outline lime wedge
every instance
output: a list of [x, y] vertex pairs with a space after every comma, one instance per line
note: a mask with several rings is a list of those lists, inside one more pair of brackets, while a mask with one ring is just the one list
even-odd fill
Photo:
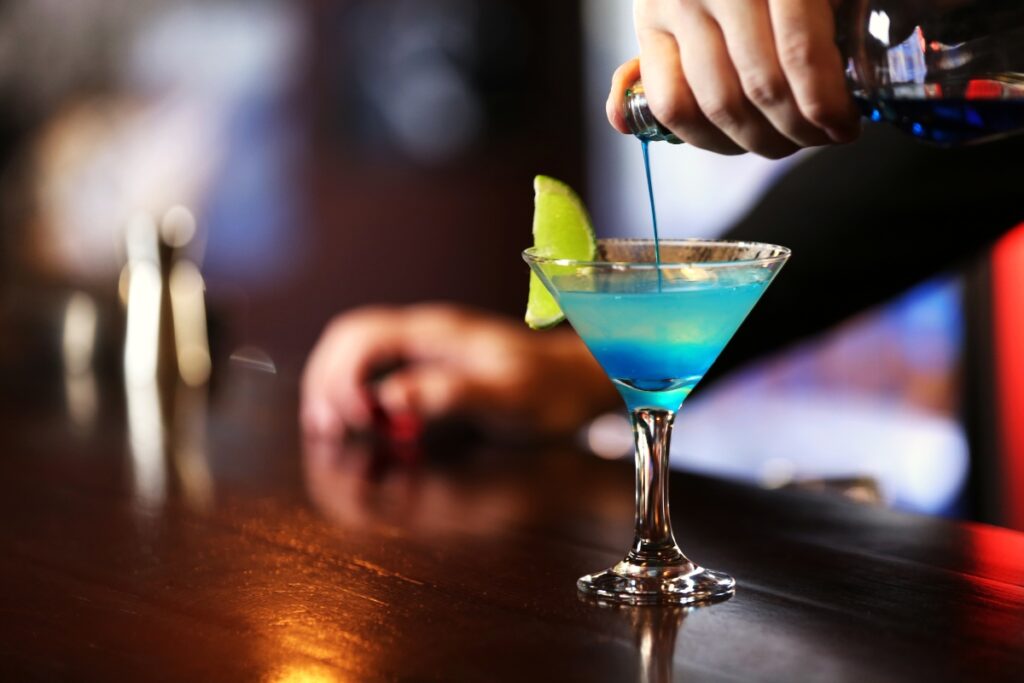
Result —
[[[537, 176], [534, 181], [535, 197], [535, 207], [533, 223], [534, 246], [538, 254], [548, 257], [581, 260], [594, 260], [597, 255], [597, 243], [587, 211], [577, 194], [564, 182], [545, 176]], [[544, 329], [552, 327], [564, 320], [564, 316], [558, 304], [535, 273], [531, 273], [529, 295], [525, 321], [533, 329]]]

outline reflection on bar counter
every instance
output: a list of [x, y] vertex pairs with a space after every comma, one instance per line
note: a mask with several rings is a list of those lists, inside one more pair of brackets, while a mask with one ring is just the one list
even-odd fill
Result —
[[97, 382], [93, 365], [96, 344], [98, 311], [96, 302], [89, 294], [75, 290], [68, 299], [65, 311], [62, 338], [62, 351], [66, 400], [71, 423], [84, 433], [89, 433], [94, 425], [99, 407]]
[[141, 507], [150, 510], [161, 506], [167, 495], [167, 456], [168, 448], [186, 502], [195, 510], [208, 510], [213, 501], [213, 485], [206, 453], [207, 384], [211, 371], [204, 278], [187, 250], [196, 234], [195, 218], [187, 208], [177, 205], [166, 212], [159, 225], [149, 214], [139, 213], [127, 224], [125, 238], [127, 262], [119, 285], [126, 294], [126, 327], [124, 346], [124, 370], [130, 442], [136, 495]]

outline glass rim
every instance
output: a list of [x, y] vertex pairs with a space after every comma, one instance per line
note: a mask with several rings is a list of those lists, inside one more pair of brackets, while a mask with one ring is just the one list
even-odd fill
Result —
[[[698, 246], [766, 249], [776, 253], [770, 256], [724, 261], [663, 261], [659, 264], [650, 261], [640, 262], [634, 261], [580, 260], [545, 256], [535, 253], [536, 247], [524, 249], [521, 256], [530, 264], [549, 265], [568, 267], [583, 267], [640, 270], [691, 268], [718, 268], [764, 266], [786, 261], [792, 253], [789, 248], [774, 244], [754, 241], [687, 238], [685, 239], [659, 239], [658, 244], [664, 246]], [[609, 243], [643, 245], [653, 245], [655, 240], [648, 238], [602, 238], [597, 240], [598, 245]]]

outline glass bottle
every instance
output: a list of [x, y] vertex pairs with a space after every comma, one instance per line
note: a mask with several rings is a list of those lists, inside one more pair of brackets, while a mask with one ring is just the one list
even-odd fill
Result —
[[[1024, 130], [1024, 3], [1019, 0], [847, 0], [837, 17], [837, 41], [845, 58], [848, 89], [864, 116], [873, 121], [887, 122], [914, 137], [941, 145], [953, 145], [997, 139]], [[637, 83], [627, 91], [623, 109], [629, 129], [640, 139], [651, 141], [681, 142], [650, 113], [642, 83]]]

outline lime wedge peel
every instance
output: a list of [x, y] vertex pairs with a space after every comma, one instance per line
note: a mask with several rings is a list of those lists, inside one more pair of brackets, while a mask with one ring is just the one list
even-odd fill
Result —
[[[539, 175], [534, 179], [535, 203], [533, 225], [534, 249], [541, 256], [579, 260], [594, 260], [597, 255], [597, 243], [590, 219], [585, 207], [577, 194], [565, 183], [550, 177]], [[537, 330], [551, 328], [565, 319], [557, 302], [535, 273], [531, 273], [528, 303], [525, 320], [530, 327]]]

